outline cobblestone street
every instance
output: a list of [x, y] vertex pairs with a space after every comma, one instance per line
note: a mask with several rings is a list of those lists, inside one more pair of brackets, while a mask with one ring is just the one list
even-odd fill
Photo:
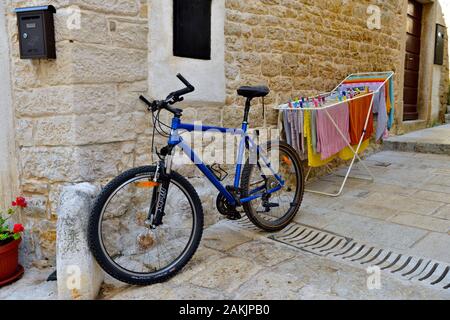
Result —
[[[405, 265], [401, 273], [412, 277], [403, 277], [392, 268], [381, 272], [381, 289], [369, 290], [367, 284], [370, 275], [366, 269], [371, 265], [338, 258], [333, 255], [320, 256], [270, 239], [268, 235], [238, 222], [222, 221], [206, 230], [201, 247], [190, 264], [177, 276], [167, 283], [141, 288], [124, 285], [108, 278], [101, 292], [101, 299], [450, 299], [450, 289], [444, 289], [450, 279], [444, 268], [450, 264], [450, 156], [386, 151], [370, 156], [367, 162], [377, 178], [374, 183], [358, 180], [350, 180], [343, 196], [339, 198], [332, 198], [306, 193], [301, 212], [295, 222], [300, 226], [306, 226], [324, 234], [338, 235], [384, 251], [378, 258], [373, 250], [365, 255], [367, 260], [373, 256], [373, 263], [381, 261], [388, 251], [403, 255], [400, 260], [387, 259], [385, 265], [392, 261], [397, 266]], [[0, 290], [0, 299], [32, 298], [39, 299], [56, 299], [56, 284], [43, 282], [51, 270], [31, 270], [18, 283]], [[332, 175], [315, 182], [312, 187], [334, 192], [340, 180]], [[430, 273], [426, 282], [417, 280]], [[423, 262], [413, 270], [416, 261]], [[354, 257], [364, 253], [355, 252]], [[439, 284], [430, 284], [440, 279]], [[432, 267], [438, 265], [432, 273]]]

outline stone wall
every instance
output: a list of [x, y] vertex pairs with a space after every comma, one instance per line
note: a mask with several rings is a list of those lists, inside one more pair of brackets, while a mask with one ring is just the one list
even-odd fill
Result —
[[[17, 162], [22, 193], [30, 199], [30, 206], [21, 216], [26, 228], [24, 256], [35, 260], [41, 265], [54, 264], [56, 228], [56, 209], [62, 186], [79, 182], [104, 183], [123, 170], [148, 161], [144, 153], [150, 151], [140, 148], [142, 136], [150, 131], [145, 114], [145, 109], [136, 99], [140, 92], [147, 92], [147, 40], [148, 26], [146, 1], [135, 0], [107, 1], [60, 0], [50, 2], [59, 10], [55, 17], [57, 59], [53, 61], [19, 59], [16, 17], [11, 11], [8, 16], [12, 59], [13, 98], [16, 118], [16, 136], [19, 158]], [[8, 1], [8, 8], [50, 4], [49, 1]], [[77, 29], [76, 14], [79, 7], [81, 15], [81, 23]]]
[[[39, 265], [54, 264], [56, 215], [58, 200], [63, 186], [81, 182], [103, 184], [127, 168], [150, 163], [150, 118], [137, 98], [140, 93], [148, 91], [148, 11], [147, 0], [119, 0], [115, 1], [93, 0], [21, 1], [7, 0], [7, 8], [46, 4], [52, 4], [59, 9], [56, 15], [57, 51], [58, 58], [54, 61], [38, 61], [20, 60], [18, 54], [18, 39], [15, 14], [8, 13], [10, 41], [12, 56], [11, 62], [20, 189], [24, 195], [31, 199], [31, 206], [21, 216], [27, 230], [24, 255]], [[242, 121], [244, 100], [235, 94], [239, 85], [268, 84], [273, 92], [266, 100], [266, 120], [262, 116], [261, 106], [256, 105], [251, 112], [251, 126], [276, 125], [277, 114], [270, 108], [299, 95], [307, 95], [330, 90], [348, 74], [356, 72], [393, 70], [399, 73], [396, 79], [396, 101], [401, 101], [404, 54], [404, 19], [407, 1], [393, 0], [379, 1], [305, 0], [225, 0], [225, 56], [226, 100], [224, 108], [216, 105], [186, 106], [185, 121], [199, 120], [209, 124], [236, 126]], [[199, 192], [207, 212], [214, 212], [215, 191], [207, 188], [194, 169], [190, 168], [188, 172], [191, 182], [200, 187]], [[382, 13], [381, 30], [369, 30], [367, 26], [367, 9], [370, 4], [379, 4]], [[74, 13], [72, 5], [81, 9], [81, 29], [69, 28], [67, 23]]]
[[[239, 85], [251, 83], [264, 83], [270, 86], [273, 92], [267, 102], [271, 105], [284, 103], [292, 98], [331, 90], [350, 73], [372, 71], [401, 70], [404, 57], [401, 52], [401, 45], [404, 27], [402, 18], [405, 13], [404, 1], [392, 0], [384, 1], [380, 6], [382, 15], [381, 30], [369, 30], [367, 26], [368, 15], [367, 10], [369, 4], [377, 4], [377, 1], [340, 1], [336, 0], [324, 1], [296, 0], [251, 0], [247, 1], [227, 0], [226, 41], [227, 106], [224, 110], [224, 122], [229, 125], [238, 123], [241, 112], [234, 112], [235, 105], [242, 105], [242, 100], [236, 99], [235, 90]], [[254, 108], [254, 122], [260, 123], [261, 111]], [[276, 113], [271, 112], [268, 121], [273, 124], [276, 119]], [[396, 97], [398, 98], [400, 77], [396, 77]]]

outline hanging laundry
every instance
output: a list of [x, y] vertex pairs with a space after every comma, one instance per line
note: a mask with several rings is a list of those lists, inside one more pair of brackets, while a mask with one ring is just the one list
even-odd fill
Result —
[[367, 95], [367, 96], [352, 100], [349, 102], [350, 124], [350, 141], [352, 145], [359, 145], [366, 124], [368, 113], [369, 115], [369, 119], [366, 131], [364, 135], [363, 141], [368, 139], [372, 136], [374, 132], [373, 119], [373, 112], [370, 112], [370, 109], [372, 101], [372, 95]]
[[298, 112], [294, 111], [289, 111], [291, 110], [287, 111], [287, 115], [290, 127], [291, 143], [291, 144], [295, 150], [300, 151], [299, 141], [300, 135], [299, 124], [298, 119], [296, 113]]
[[300, 138], [299, 144], [300, 150], [298, 150], [300, 155], [300, 157], [303, 161], [305, 158], [305, 148], [304, 129], [303, 131], [304, 125], [303, 126], [304, 119], [304, 115], [303, 111], [298, 110], [300, 111], [295, 112], [297, 116], [299, 127], [300, 135], [299, 139]]
[[288, 111], [284, 111], [283, 114], [283, 119], [284, 129], [286, 137], [287, 143], [292, 146], [291, 129], [290, 124], [288, 118]]
[[336, 158], [335, 156], [328, 158], [330, 159], [323, 160], [321, 159], [321, 155], [316, 153], [313, 151], [311, 130], [311, 111], [304, 111], [304, 133], [306, 140], [307, 151], [308, 157], [308, 165], [311, 167], [319, 167], [323, 166], [327, 164]]
[[317, 111], [311, 111], [311, 124], [310, 122], [311, 128], [311, 137], [312, 149], [315, 154], [316, 154], [318, 153], [317, 148], [317, 130], [316, 125]]
[[[393, 126], [395, 112], [394, 107], [394, 84], [392, 73], [372, 73], [374, 74], [355, 75], [349, 77], [331, 93], [321, 94], [312, 98], [299, 98], [294, 102], [283, 105], [284, 109], [282, 122], [288, 142], [302, 155], [308, 157], [309, 166], [316, 167], [325, 165], [338, 157], [344, 160], [349, 160], [355, 158], [355, 152], [362, 153], [369, 147], [371, 137], [375, 134], [377, 140], [386, 138], [388, 130]], [[374, 122], [375, 115], [377, 119], [377, 124], [375, 129]]]
[[[353, 145], [350, 147], [347, 146], [346, 148], [339, 152], [339, 155], [338, 155], [340, 159], [345, 161], [353, 159], [356, 151], [358, 147], [358, 145]], [[363, 141], [360, 147], [358, 154], [363, 154], [367, 149], [370, 145], [370, 139], [366, 139], [368, 140]]]
[[317, 130], [317, 152], [320, 152], [322, 161], [330, 157], [337, 154], [347, 146], [350, 140], [349, 129], [349, 104], [345, 102], [330, 108], [321, 110], [317, 110], [317, 116], [316, 120]]
[[389, 114], [388, 126], [388, 130], [391, 130], [394, 123], [395, 113], [395, 98], [394, 83], [394, 79], [395, 78], [391, 77], [388, 82], [389, 84], [389, 96], [391, 108]]
[[293, 147], [298, 153], [301, 159], [304, 160], [306, 159], [306, 152], [304, 139], [303, 124], [304, 121], [303, 116], [303, 111], [299, 109], [293, 110], [285, 110], [280, 116], [279, 123], [282, 122], [283, 124], [283, 131], [286, 138], [287, 143]]
[[377, 121], [376, 138], [376, 142], [382, 139], [384, 135], [388, 125], [388, 120], [387, 101], [389, 101], [389, 109], [390, 107], [390, 101], [386, 99], [386, 91], [384, 86], [381, 90], [374, 95], [374, 106], [373, 113], [377, 114]]

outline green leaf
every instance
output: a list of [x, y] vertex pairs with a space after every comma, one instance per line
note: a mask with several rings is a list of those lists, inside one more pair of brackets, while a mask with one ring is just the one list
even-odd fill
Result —
[[13, 235], [14, 240], [17, 240], [21, 238], [21, 235], [18, 233]]
[[13, 215], [15, 213], [14, 209], [10, 208], [9, 210], [8, 208], [8, 213], [9, 215]]

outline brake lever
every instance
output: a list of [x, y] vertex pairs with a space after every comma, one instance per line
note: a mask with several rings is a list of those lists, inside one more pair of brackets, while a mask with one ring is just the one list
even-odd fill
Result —
[[184, 97], [175, 97], [170, 101], [169, 102], [170, 105], [174, 105], [176, 103], [184, 101]]

